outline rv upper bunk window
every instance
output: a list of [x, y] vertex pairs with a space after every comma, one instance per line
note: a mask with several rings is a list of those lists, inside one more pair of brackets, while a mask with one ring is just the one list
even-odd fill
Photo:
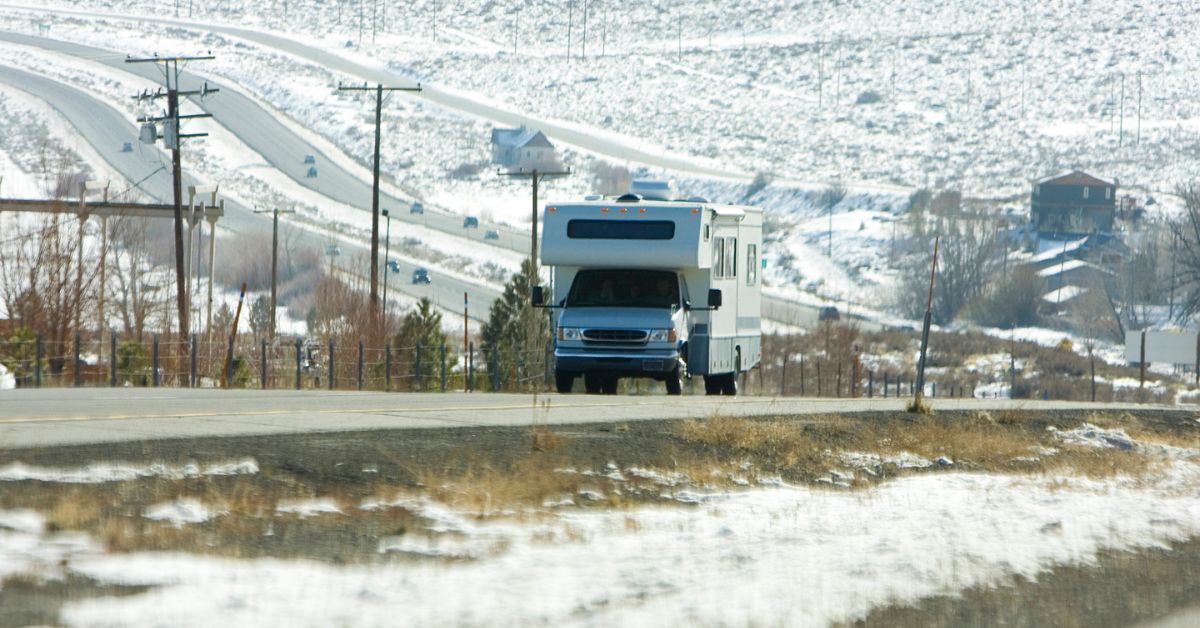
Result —
[[669, 240], [673, 238], [675, 230], [675, 223], [671, 221], [656, 221], [596, 220], [575, 219], [568, 222], [567, 229], [568, 238], [579, 239], [621, 239], [644, 240]]

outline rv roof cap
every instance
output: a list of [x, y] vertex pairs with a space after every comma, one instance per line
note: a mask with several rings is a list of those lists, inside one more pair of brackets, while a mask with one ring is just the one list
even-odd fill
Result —
[[597, 194], [589, 194], [584, 196], [584, 200], [588, 201], [592, 201], [603, 200], [603, 195]]
[[617, 198], [617, 202], [640, 202], [644, 198], [637, 194], [631, 193], [627, 193]]
[[630, 189], [630, 194], [638, 194], [644, 199], [648, 200], [669, 201], [676, 200], [679, 196], [674, 180], [636, 179], [631, 182]]
[[709, 203], [710, 201], [706, 197], [698, 196], [694, 196], [686, 199], [687, 202], [700, 203]]

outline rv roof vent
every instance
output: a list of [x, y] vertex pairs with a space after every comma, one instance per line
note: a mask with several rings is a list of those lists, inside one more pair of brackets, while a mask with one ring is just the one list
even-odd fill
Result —
[[631, 193], [627, 193], [617, 198], [617, 202], [638, 202], [644, 199], [643, 197], [637, 194]]
[[584, 196], [584, 200], [589, 201], [594, 201], [603, 200], [603, 195], [597, 194], [589, 194]]
[[686, 199], [686, 202], [695, 203], [710, 203], [709, 199], [699, 196], [694, 196]]
[[679, 196], [674, 180], [635, 179], [631, 183], [629, 192], [641, 195], [644, 199], [648, 200], [669, 201], [676, 200]]

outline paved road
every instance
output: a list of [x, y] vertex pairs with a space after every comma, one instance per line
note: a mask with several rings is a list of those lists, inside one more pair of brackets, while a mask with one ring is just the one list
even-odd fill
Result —
[[[279, 121], [279, 113], [265, 110], [254, 101], [227, 88], [218, 96], [202, 101], [193, 97], [192, 102], [207, 111], [274, 166], [298, 183], [351, 206], [362, 206], [370, 197], [370, 187], [364, 180], [345, 170], [328, 158], [320, 159], [317, 179], [305, 177], [304, 154], [321, 155], [319, 149], [293, 133]], [[560, 125], [441, 90], [434, 86], [426, 86], [421, 96], [448, 109], [514, 126], [523, 124], [536, 127], [567, 142], [601, 154], [702, 176], [729, 176], [728, 172], [697, 166], [688, 160], [632, 149], [623, 144], [592, 135], [573, 127]], [[304, 58], [321, 66], [369, 81], [393, 84], [399, 79], [395, 74], [357, 63], [338, 55], [277, 35], [227, 26], [149, 17], [128, 17], [146, 22], [181, 23], [196, 28], [239, 37]], [[103, 64], [157, 81], [157, 69], [146, 65], [124, 64], [124, 54], [58, 40], [0, 31], [0, 40], [40, 47]], [[408, 212], [409, 202], [381, 193], [381, 205], [398, 208], [392, 218], [420, 224], [454, 235], [463, 235], [461, 216], [431, 211], [414, 219]], [[817, 309], [773, 296], [763, 296], [763, 317], [782, 323], [809, 326], [817, 323]], [[500, 240], [483, 243], [523, 253], [528, 250], [528, 234], [506, 227], [484, 224], [468, 236], [479, 239], [489, 227], [500, 232]], [[180, 85], [187, 89], [196, 89], [201, 80], [184, 72]], [[87, 15], [81, 12], [67, 10], [54, 12]], [[222, 83], [209, 80], [213, 87], [224, 87]]]
[[[83, 91], [51, 79], [0, 64], [0, 80], [43, 100], [59, 111], [111, 166], [130, 181], [144, 180], [139, 187], [153, 200], [169, 203], [172, 195], [169, 169], [154, 171], [170, 161], [163, 153], [135, 143], [136, 149], [128, 154], [119, 151], [123, 142], [136, 140], [137, 128], [125, 115]], [[452, 312], [461, 311], [463, 291], [469, 293], [475, 320], [484, 320], [491, 303], [500, 293], [495, 290], [434, 272], [434, 285], [413, 285], [407, 282], [415, 265], [401, 261], [399, 276], [389, 275], [389, 287], [416, 297], [427, 296], [441, 307]], [[236, 232], [257, 233], [265, 243], [270, 236], [270, 218], [266, 215], [254, 215], [251, 209], [227, 198], [226, 215], [219, 224]], [[369, 247], [365, 242], [360, 245], [342, 240], [343, 255], [337, 262], [343, 266], [352, 258], [368, 259]], [[323, 251], [327, 243], [327, 234], [300, 231], [304, 244]], [[184, 186], [198, 183], [184, 171]], [[217, 247], [220, 255], [221, 245], [219, 241]]]
[[[0, 392], [0, 449], [175, 438], [478, 426], [527, 426], [537, 422], [555, 425], [580, 423], [739, 416], [758, 416], [902, 410], [905, 399], [875, 399], [865, 400], [749, 397], [719, 398], [700, 396], [668, 397], [664, 395], [631, 396], [543, 395], [464, 393], [399, 394], [352, 392], [86, 388], [80, 389], [25, 389]], [[1146, 409], [1150, 406], [995, 400], [940, 399], [932, 401], [939, 410], [1012, 408], [1039, 409]]]

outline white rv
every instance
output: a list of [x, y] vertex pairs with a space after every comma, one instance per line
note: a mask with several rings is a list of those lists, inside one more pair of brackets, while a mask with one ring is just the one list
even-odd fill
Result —
[[620, 377], [648, 377], [665, 382], [668, 394], [681, 394], [681, 377], [703, 376], [706, 394], [736, 395], [738, 374], [756, 366], [761, 358], [761, 290], [762, 214], [759, 208], [714, 204], [702, 199], [672, 200], [670, 189], [639, 182], [642, 193], [545, 206], [541, 263], [552, 267], [550, 290], [534, 288], [534, 305], [556, 308], [554, 360], [556, 386], [559, 393], [569, 393], [580, 376], [588, 393], [614, 394]]

